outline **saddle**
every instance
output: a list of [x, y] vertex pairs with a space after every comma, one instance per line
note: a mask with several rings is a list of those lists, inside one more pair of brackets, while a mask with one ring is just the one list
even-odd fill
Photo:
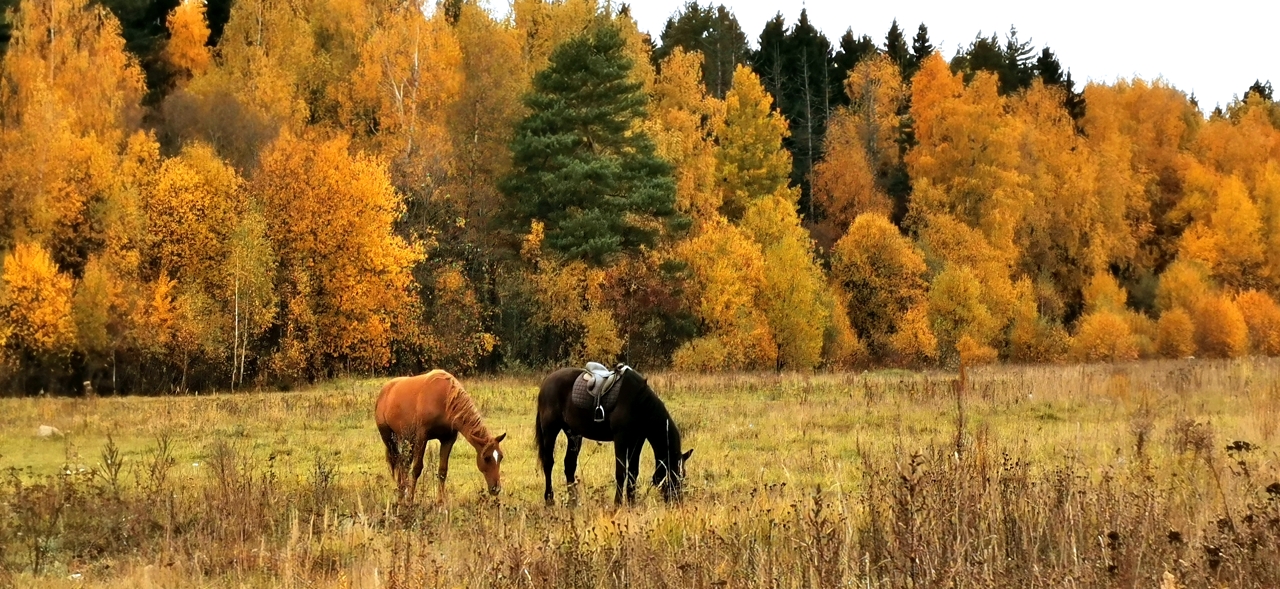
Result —
[[610, 370], [600, 363], [590, 362], [585, 365], [585, 370], [579, 378], [575, 380], [573, 390], [573, 403], [580, 408], [593, 408], [593, 418], [595, 422], [604, 422], [607, 413], [616, 404], [619, 391], [617, 386], [625, 372], [631, 368], [623, 364], [618, 364], [614, 370]]

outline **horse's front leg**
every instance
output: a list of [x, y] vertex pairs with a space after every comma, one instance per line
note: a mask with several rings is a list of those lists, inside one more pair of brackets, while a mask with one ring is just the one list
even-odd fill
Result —
[[637, 482], [639, 473], [640, 459], [644, 442], [641, 440], [634, 444], [629, 454], [631, 458], [628, 463], [628, 473], [626, 491], [626, 499], [629, 504], [634, 504], [636, 499]]
[[636, 462], [638, 467], [638, 456], [633, 450], [633, 444], [630, 440], [620, 439], [615, 439], [614, 443], [615, 455], [615, 505], [622, 505], [625, 487], [628, 499], [634, 499], [635, 478], [634, 478], [632, 462]]
[[438, 471], [437, 475], [438, 483], [438, 501], [442, 504], [445, 500], [445, 484], [447, 477], [449, 459], [452, 448], [456, 440], [456, 435], [441, 439]]

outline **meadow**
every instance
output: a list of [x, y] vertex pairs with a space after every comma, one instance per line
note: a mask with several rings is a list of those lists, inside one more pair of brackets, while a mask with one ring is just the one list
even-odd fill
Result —
[[[494, 433], [507, 432], [502, 497], [486, 498], [470, 446], [455, 445], [446, 502], [435, 503], [434, 442], [415, 505], [397, 505], [371, 412], [381, 379], [329, 381], [304, 390], [187, 396], [0, 399], [0, 586], [33, 587], [1134, 587], [1280, 587], [1280, 479], [1280, 362], [1262, 359], [974, 368], [961, 388], [954, 373], [889, 371], [839, 374], [649, 374], [649, 382], [668, 404], [694, 451], [684, 503], [667, 506], [647, 483], [653, 457], [645, 451], [639, 505], [614, 509], [611, 447], [587, 441], [581, 455], [579, 502], [570, 506], [557, 453], [557, 507], [544, 507], [532, 432], [537, 376], [463, 379]], [[65, 437], [37, 438], [38, 425], [55, 425]]]

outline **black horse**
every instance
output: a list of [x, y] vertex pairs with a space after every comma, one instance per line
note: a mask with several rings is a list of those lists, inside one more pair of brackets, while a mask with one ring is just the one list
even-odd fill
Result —
[[537, 408], [535, 437], [546, 484], [544, 497], [548, 505], [553, 505], [552, 473], [556, 440], [561, 431], [565, 431], [568, 441], [564, 468], [567, 483], [572, 491], [576, 482], [577, 462], [583, 438], [604, 442], [611, 441], [615, 447], [615, 503], [622, 504], [625, 485], [627, 503], [634, 503], [641, 451], [647, 440], [653, 451], [656, 464], [653, 483], [661, 489], [664, 499], [670, 501], [679, 499], [685, 472], [685, 464], [692, 454], [692, 449], [682, 454], [680, 433], [662, 401], [651, 389], [642, 375], [630, 369], [625, 369], [617, 385], [620, 389], [617, 402], [603, 422], [593, 421], [593, 408], [580, 409], [570, 401], [574, 383], [585, 371], [579, 368], [562, 368], [547, 376], [541, 384]]

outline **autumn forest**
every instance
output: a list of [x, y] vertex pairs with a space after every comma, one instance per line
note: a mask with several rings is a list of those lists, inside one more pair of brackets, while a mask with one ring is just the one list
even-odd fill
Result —
[[833, 43], [806, 18], [770, 21], [758, 35], [744, 32], [728, 8], [689, 3], [654, 38], [638, 30], [626, 7], [585, 0], [513, 0], [510, 16], [498, 16], [474, 0], [446, 0], [428, 7], [391, 0], [16, 0], [0, 27], [0, 392], [136, 392], [283, 387], [344, 374], [407, 372], [436, 366], [461, 373], [538, 369], [568, 362], [625, 361], [646, 370], [797, 370], [1209, 357], [1280, 354], [1280, 111], [1268, 82], [1255, 82], [1228, 105], [1207, 113], [1173, 81], [1133, 79], [1078, 85], [1052, 51], [1007, 34], [983, 36], [951, 56], [936, 50], [923, 23], [912, 33], [895, 22], [883, 38], [847, 32]]

